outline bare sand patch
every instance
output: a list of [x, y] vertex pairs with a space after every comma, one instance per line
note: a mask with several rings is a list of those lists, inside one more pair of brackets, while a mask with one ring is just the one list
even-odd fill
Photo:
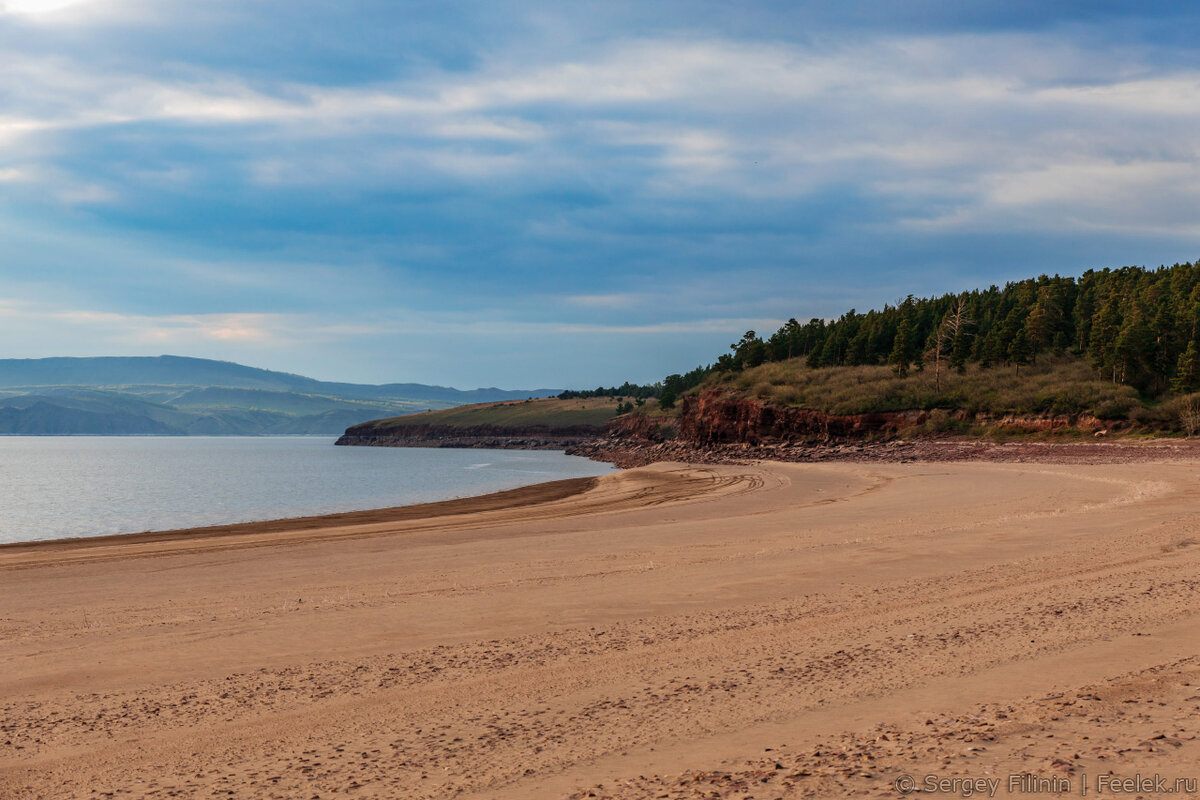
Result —
[[897, 797], [896, 776], [983, 778], [1026, 772], [1072, 780], [1140, 773], [1200, 778], [1200, 662], [1200, 463], [1176, 461], [1125, 464], [883, 463], [664, 465], [451, 504], [198, 531], [0, 548], [0, 797], [180, 796], [296, 797]]

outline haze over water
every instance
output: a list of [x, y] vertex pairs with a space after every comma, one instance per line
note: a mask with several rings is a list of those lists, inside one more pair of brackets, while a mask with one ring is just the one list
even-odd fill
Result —
[[560, 452], [356, 447], [334, 447], [334, 437], [0, 437], [0, 543], [171, 529], [405, 505], [488, 493], [558, 479], [611, 473], [611, 466]]

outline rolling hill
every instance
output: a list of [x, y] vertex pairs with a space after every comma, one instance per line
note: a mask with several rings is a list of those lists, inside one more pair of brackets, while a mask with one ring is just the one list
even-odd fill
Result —
[[504, 390], [493, 388], [466, 390], [412, 383], [375, 385], [329, 382], [227, 362], [177, 356], [80, 358], [0, 359], [0, 434], [243, 435], [270, 434], [337, 434], [358, 423], [375, 418], [481, 402], [491, 402], [554, 395], [558, 389]]

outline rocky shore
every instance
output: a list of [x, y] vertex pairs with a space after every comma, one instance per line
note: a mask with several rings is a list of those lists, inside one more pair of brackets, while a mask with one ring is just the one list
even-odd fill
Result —
[[632, 468], [660, 462], [676, 462], [696, 464], [744, 464], [758, 459], [798, 463], [835, 462], [871, 463], [948, 462], [980, 461], [1020, 463], [1107, 464], [1194, 459], [1200, 457], [1200, 442], [1186, 440], [1062, 441], [992, 441], [960, 437], [899, 439], [884, 441], [775, 444], [770, 445], [726, 444], [698, 446], [682, 441], [653, 442], [608, 437], [567, 448], [566, 453], [612, 463], [621, 468]]
[[533, 427], [516, 429], [492, 426], [457, 427], [437, 425], [414, 425], [381, 430], [366, 423], [348, 429], [334, 444], [343, 446], [416, 447], [439, 448], [513, 449], [534, 450], [560, 450], [575, 447], [597, 439], [604, 430], [598, 426], [574, 426], [567, 428]]
[[1032, 416], [972, 414], [961, 410], [919, 410], [839, 415], [814, 410], [776, 406], [756, 399], [731, 398], [715, 391], [682, 398], [678, 417], [626, 413], [605, 425], [525, 426], [411, 424], [402, 426], [366, 423], [352, 427], [337, 441], [337, 445], [493, 449], [555, 449], [628, 468], [663, 462], [708, 464], [739, 463], [760, 459], [793, 462], [879, 462], [883, 463], [968, 461], [1076, 463], [1113, 463], [1194, 457], [1200, 452], [1191, 440], [1109, 438], [1123, 432], [1090, 415], [1050, 415]]
[[[604, 435], [567, 448], [567, 452], [630, 468], [665, 461], [706, 464], [739, 463], [760, 459], [790, 462], [879, 462], [883, 463], [967, 461], [1069, 463], [1116, 463], [1197, 457], [1200, 447], [1193, 441], [1177, 439], [1109, 439], [1110, 430], [1103, 421], [1087, 415], [1048, 415], [1036, 417], [980, 415], [943, 411], [910, 411], [847, 415], [836, 415], [806, 409], [782, 408], [751, 399], [732, 399], [710, 392], [683, 398], [679, 418], [626, 415], [607, 425]], [[939, 428], [953, 430], [969, 424], [998, 438], [940, 433]]]
[[509, 449], [524, 450], [563, 450], [585, 445], [589, 440], [578, 437], [531, 436], [493, 435], [478, 436], [456, 435], [405, 438], [391, 437], [348, 437], [344, 435], [334, 444], [347, 446], [408, 447], [433, 448]]

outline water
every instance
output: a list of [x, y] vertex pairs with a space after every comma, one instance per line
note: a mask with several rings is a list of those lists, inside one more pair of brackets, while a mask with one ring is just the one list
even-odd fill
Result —
[[331, 437], [0, 437], [0, 543], [181, 528], [386, 507], [483, 494], [556, 479], [602, 475], [612, 471], [610, 466], [554, 451], [534, 451], [335, 447]]

